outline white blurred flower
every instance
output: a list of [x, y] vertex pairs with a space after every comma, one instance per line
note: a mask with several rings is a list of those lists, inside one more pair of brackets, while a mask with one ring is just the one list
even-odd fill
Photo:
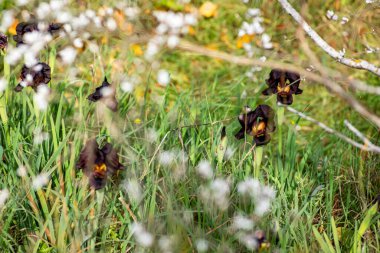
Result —
[[8, 83], [5, 78], [1, 77], [0, 80], [0, 93], [6, 90], [6, 89], [8, 85]]
[[37, 87], [37, 91], [34, 95], [34, 100], [36, 104], [38, 109], [42, 111], [46, 111], [49, 101], [50, 90], [47, 85], [40, 85]]
[[164, 151], [160, 153], [158, 157], [159, 163], [164, 166], [168, 166], [172, 164], [173, 163], [176, 156], [176, 153], [173, 151]]
[[84, 44], [83, 43], [83, 42], [81, 38], [75, 38], [73, 41], [73, 43], [74, 47], [78, 48], [82, 48]]
[[63, 62], [63, 63], [68, 65], [73, 63], [76, 57], [77, 53], [76, 49], [70, 46], [68, 46], [59, 52], [59, 56], [60, 56]]
[[237, 230], [245, 230], [249, 231], [249, 230], [253, 229], [254, 225], [254, 223], [251, 219], [246, 217], [247, 216], [241, 215], [235, 215], [233, 219], [232, 227]]
[[168, 47], [172, 49], [173, 48], [174, 48], [178, 45], [180, 41], [178, 36], [174, 35], [172, 35], [168, 37], [167, 43]]
[[36, 145], [40, 144], [44, 141], [48, 139], [49, 137], [48, 133], [44, 132], [42, 132], [41, 128], [36, 128], [34, 131], [34, 144]]
[[158, 137], [158, 135], [157, 131], [153, 128], [148, 128], [145, 133], [145, 138], [149, 143], [153, 143], [157, 141]]
[[25, 166], [21, 165], [17, 170], [17, 175], [21, 177], [26, 177], [27, 175], [27, 168]]
[[234, 154], [235, 150], [235, 149], [229, 146], [228, 146], [225, 152], [224, 156], [224, 160], [225, 160], [227, 161], [231, 159]]
[[260, 9], [254, 8], [250, 8], [249, 10], [248, 8], [247, 15], [250, 17], [260, 16], [261, 14], [261, 13]]
[[21, 6], [27, 5], [29, 2], [29, 0], [17, 0], [16, 3], [16, 5]]
[[123, 92], [130, 93], [134, 90], [134, 84], [131, 82], [127, 80], [124, 81], [120, 84], [122, 85], [120, 85]]
[[65, 5], [67, 1], [65, 0], [51, 0], [50, 2], [50, 6], [51, 10], [56, 11], [58, 11], [62, 9]]
[[203, 239], [198, 239], [197, 241], [196, 239], [195, 246], [198, 252], [206, 252], [208, 250], [209, 244], [207, 240]]
[[226, 179], [217, 178], [206, 186], [201, 186], [200, 189], [200, 195], [204, 202], [208, 204], [208, 205], [211, 204], [220, 209], [223, 210], [227, 209], [229, 204], [229, 200], [230, 188], [229, 183]]
[[167, 86], [170, 82], [170, 75], [168, 71], [164, 69], [162, 69], [158, 71], [157, 76], [157, 80], [158, 84], [160, 84], [162, 86]]
[[132, 20], [135, 19], [140, 12], [140, 9], [136, 7], [128, 7], [124, 9], [124, 12], [127, 17]]
[[140, 223], [135, 222], [135, 223], [132, 224], [131, 232], [132, 232], [135, 238], [137, 243], [141, 246], [145, 248], [152, 246], [154, 239], [152, 235], [148, 232], [145, 229]]
[[239, 241], [246, 247], [248, 248], [246, 249], [252, 250], [250, 251], [256, 250], [259, 245], [257, 240], [254, 236], [253, 234], [239, 234], [238, 237]]
[[196, 172], [202, 177], [206, 179], [211, 179], [213, 176], [214, 175], [213, 170], [210, 163], [206, 160], [202, 160], [198, 165], [196, 168]]
[[49, 4], [45, 2], [41, 2], [35, 11], [37, 15], [38, 18], [42, 20], [46, 18], [51, 13], [51, 8]]
[[335, 20], [334, 21], [338, 20], [338, 16], [335, 14], [333, 10], [328, 10], [326, 13], [326, 17], [331, 20]]
[[342, 25], [347, 23], [349, 20], [350, 19], [346, 17], [342, 17], [341, 22]]
[[48, 174], [46, 173], [42, 173], [38, 175], [33, 179], [32, 186], [34, 190], [38, 190], [40, 189], [49, 183], [50, 178]]
[[366, 3], [369, 4], [374, 3], [376, 1], [374, 0], [366, 0]]
[[124, 184], [124, 188], [130, 199], [134, 200], [134, 201], [138, 202], [141, 200], [142, 196], [142, 192], [141, 187], [139, 183], [136, 179], [128, 179], [130, 180], [126, 180]]
[[158, 243], [159, 249], [160, 247], [161, 252], [166, 253], [170, 253], [174, 252], [173, 250], [175, 241], [173, 236], [163, 236], [159, 239]]
[[0, 191], [0, 208], [2, 208], [5, 204], [7, 200], [9, 197], [9, 193], [8, 189], [3, 189], [1, 190]]
[[0, 31], [5, 32], [7, 31], [9, 27], [13, 24], [14, 20], [14, 14], [12, 10], [6, 10], [2, 12], [3, 17], [1, 23]]
[[145, 58], [148, 60], [153, 60], [154, 56], [159, 52], [160, 49], [159, 45], [154, 41], [152, 40], [148, 42], [147, 48], [145, 52]]
[[117, 25], [116, 21], [112, 18], [108, 18], [106, 23], [106, 27], [111, 31], [113, 31], [117, 29]]
[[270, 186], [260, 184], [260, 183], [257, 179], [249, 178], [239, 183], [238, 183], [237, 187], [238, 193], [242, 195], [249, 196], [253, 201], [255, 205], [255, 211], [256, 215], [261, 216], [268, 212], [271, 206], [271, 202], [274, 200], [276, 193], [274, 189]]
[[262, 39], [262, 44], [264, 49], [269, 49], [273, 48], [273, 44], [272, 44], [270, 36], [267, 34], [265, 32], [262, 36], [261, 41]]

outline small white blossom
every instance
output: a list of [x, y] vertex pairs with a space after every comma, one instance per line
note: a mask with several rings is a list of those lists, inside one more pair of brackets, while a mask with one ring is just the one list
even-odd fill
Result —
[[158, 71], [157, 76], [157, 80], [158, 84], [160, 84], [162, 86], [167, 86], [170, 82], [170, 75], [168, 71], [164, 69], [162, 69]]
[[43, 187], [48, 184], [50, 179], [48, 174], [46, 173], [42, 173], [38, 175], [33, 179], [32, 186], [34, 190], [38, 190], [42, 188]]
[[224, 156], [224, 160], [228, 161], [229, 160], [231, 159], [234, 154], [235, 150], [236, 149], [231, 148], [233, 147], [228, 146], [225, 152]]
[[21, 177], [26, 177], [27, 175], [27, 168], [25, 166], [21, 165], [17, 170], [17, 175]]
[[16, 3], [18, 6], [23, 6], [28, 4], [29, 2], [29, 0], [17, 0]]
[[328, 10], [326, 14], [326, 17], [331, 20], [335, 20], [334, 21], [338, 20], [338, 16], [335, 14], [333, 10]]
[[9, 197], [9, 193], [8, 189], [3, 189], [1, 190], [0, 191], [0, 208], [2, 208], [5, 204], [7, 200]]
[[78, 38], [75, 38], [73, 41], [73, 45], [77, 48], [82, 48], [84, 44], [83, 43], [82, 39]]
[[106, 23], [106, 27], [111, 31], [112, 31], [116, 30], [117, 26], [117, 25], [116, 21], [112, 18], [108, 18]]
[[14, 14], [12, 10], [6, 10], [2, 12], [3, 17], [1, 23], [0, 31], [5, 32], [7, 31], [9, 27], [13, 24], [14, 20]]
[[176, 153], [172, 151], [164, 151], [160, 153], [158, 159], [160, 164], [164, 166], [168, 166], [172, 164], [173, 163], [176, 156]]
[[77, 53], [76, 49], [73, 49], [75, 48], [69, 46], [65, 48], [59, 52], [59, 56], [60, 56], [64, 64], [65, 64], [69, 65], [73, 63], [76, 57]]
[[158, 134], [156, 130], [152, 128], [148, 128], [146, 131], [145, 135], [145, 139], [149, 142], [147, 143], [152, 143], [156, 142], [158, 138]]
[[210, 179], [212, 178], [214, 174], [210, 163], [206, 160], [202, 160], [198, 165], [196, 168], [196, 172], [202, 177], [206, 179]]
[[8, 83], [5, 78], [0, 78], [0, 93], [6, 90], [6, 89], [8, 85]]
[[174, 48], [178, 45], [180, 41], [178, 36], [174, 35], [172, 35], [168, 37], [167, 43], [168, 47], [172, 49], [173, 48]]
[[39, 128], [36, 128], [34, 131], [34, 144], [36, 145], [40, 144], [44, 141], [48, 139], [49, 137], [48, 133], [44, 132], [41, 132], [43, 131]]
[[40, 85], [37, 87], [37, 91], [34, 95], [34, 100], [39, 110], [44, 111], [47, 109], [49, 101], [50, 90], [47, 85]]
[[142, 196], [142, 192], [141, 187], [140, 185], [136, 179], [129, 179], [131, 180], [126, 180], [124, 184], [124, 188], [130, 199], [131, 199], [137, 202], [141, 200]]
[[198, 252], [206, 252], [208, 250], [209, 244], [207, 240], [203, 239], [198, 239], [197, 241], [196, 239], [195, 246]]
[[270, 36], [267, 34], [265, 32], [262, 36], [262, 44], [264, 49], [269, 49], [273, 48], [273, 44], [272, 44]]
[[342, 17], [341, 22], [342, 25], [347, 23], [349, 20], [350, 19], [346, 17]]
[[135, 222], [135, 223], [132, 224], [131, 232], [132, 232], [135, 238], [137, 243], [141, 246], [145, 248], [152, 246], [154, 239], [152, 235], [148, 232], [145, 229], [140, 223]]
[[254, 225], [254, 222], [250, 219], [246, 217], [243, 215], [235, 215], [233, 219], [232, 227], [237, 230], [245, 230], [249, 231], [249, 230], [253, 229]]

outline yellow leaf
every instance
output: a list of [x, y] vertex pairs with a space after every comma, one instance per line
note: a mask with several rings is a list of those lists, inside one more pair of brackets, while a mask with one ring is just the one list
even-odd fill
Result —
[[217, 5], [209, 1], [207, 1], [200, 7], [199, 11], [201, 15], [207, 18], [214, 17], [216, 15]]
[[241, 48], [245, 45], [243, 44], [249, 43], [253, 40], [254, 36], [255, 35], [251, 35], [245, 34], [244, 35], [238, 38], [237, 43], [237, 48]]
[[16, 26], [17, 26], [19, 22], [18, 23], [18, 19], [15, 19], [11, 26], [9, 27], [8, 32], [13, 35], [16, 35], [17, 34], [16, 30]]
[[143, 52], [141, 46], [137, 44], [132, 44], [130, 47], [133, 52], [135, 56], [139, 56], [143, 55]]

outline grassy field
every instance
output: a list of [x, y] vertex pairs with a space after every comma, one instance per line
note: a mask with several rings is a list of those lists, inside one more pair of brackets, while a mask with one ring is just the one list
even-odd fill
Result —
[[[99, 47], [97, 55], [84, 48], [71, 66], [63, 65], [57, 54], [67, 41], [63, 39], [55, 40], [40, 53], [40, 60], [52, 66], [51, 99], [47, 111], [40, 111], [33, 98], [34, 90], [25, 88], [20, 94], [12, 90], [18, 84], [22, 63], [11, 66], [9, 74], [5, 63], [1, 63], [8, 86], [0, 98], [5, 105], [9, 122], [0, 122], [0, 189], [8, 189], [9, 197], [0, 211], [0, 252], [251, 252], [256, 247], [248, 248], [244, 236], [261, 229], [265, 232], [267, 245], [260, 248], [261, 252], [380, 252], [380, 215], [373, 201], [380, 192], [380, 156], [360, 150], [276, 105], [276, 96], [265, 97], [261, 95], [270, 71], [268, 67], [247, 78], [248, 68], [178, 50], [163, 49], [157, 57], [161, 69], [168, 70], [171, 78], [170, 85], [164, 87], [157, 84], [156, 62], [146, 62], [139, 52], [146, 50], [146, 43], [138, 44], [138, 50], [125, 40], [128, 36], [116, 33], [95, 34], [93, 40]], [[311, 63], [299, 47], [295, 34], [297, 27], [276, 1], [251, 1], [246, 5], [239, 1], [214, 1], [218, 7], [216, 16], [209, 18], [200, 17], [193, 31], [184, 38], [204, 46], [238, 55], [245, 55], [244, 50], [237, 47], [238, 32], [248, 7], [261, 9], [266, 31], [273, 38], [274, 50], [257, 49], [255, 55], [304, 67]], [[350, 56], [364, 58], [380, 65], [379, 53], [365, 54], [363, 44], [375, 44], [379, 37], [379, 6], [344, 0], [338, 1], [309, 1], [304, 15], [322, 36], [336, 48], [345, 48]], [[375, 143], [379, 144], [379, 130], [321, 85], [303, 79], [300, 86], [305, 93], [294, 97], [293, 107], [356, 139], [354, 135], [344, 128], [343, 120], [348, 119]], [[90, 190], [87, 177], [75, 165], [86, 141], [93, 137], [110, 142], [118, 149], [121, 163], [126, 167], [111, 179], [103, 190]], [[234, 135], [240, 128], [237, 118], [246, 104], [253, 108], [265, 102], [276, 111], [277, 128], [269, 144], [252, 151], [252, 139], [236, 140]], [[262, 216], [255, 214], [256, 205], [239, 194], [237, 185], [248, 178], [256, 178], [264, 185], [271, 185], [276, 193], [269, 212]], [[90, 103], [86, 98], [103, 81], [104, 75], [115, 85], [119, 107], [115, 114], [100, 103]], [[363, 71], [350, 69], [335, 62], [314, 45], [309, 44], [324, 65], [373, 85], [379, 85], [379, 78]], [[228, 183], [227, 206], [217, 208], [223, 200], [216, 194], [216, 199], [204, 197], [216, 178]], [[120, 73], [139, 76], [139, 82], [130, 93], [122, 92], [116, 77]], [[326, 19], [325, 12], [330, 9], [351, 18], [344, 28], [350, 31], [348, 37], [339, 33], [341, 24]], [[375, 113], [380, 114], [380, 96], [356, 93], [356, 97]], [[176, 9], [170, 3], [177, 1], [143, 1], [138, 3], [143, 10]], [[196, 174], [200, 161], [208, 161], [215, 175], [210, 179], [205, 179]], [[80, 1], [69, 5], [73, 12], [100, 8], [100, 3]], [[245, 216], [255, 224], [246, 231], [240, 231], [233, 226], [237, 215]], [[45, 187], [35, 189], [32, 183], [41, 172], [50, 177]], [[137, 22], [136, 27], [150, 29], [155, 23], [148, 13], [146, 24]], [[1, 8], [19, 10], [12, 1], [4, 1]], [[203, 1], [193, 1], [190, 6], [197, 9]], [[221, 132], [225, 125], [227, 139], [221, 140]], [[20, 176], [20, 167], [25, 167], [28, 174]], [[116, 0], [107, 5], [116, 6]], [[373, 25], [376, 32], [369, 32]]]

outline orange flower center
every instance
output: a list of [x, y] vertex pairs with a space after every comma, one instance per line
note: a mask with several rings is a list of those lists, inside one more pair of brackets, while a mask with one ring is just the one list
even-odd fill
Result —
[[103, 163], [99, 164], [96, 164], [94, 167], [94, 171], [97, 173], [101, 173], [101, 174], [106, 172], [107, 170], [107, 168], [105, 164]]
[[253, 124], [252, 129], [252, 135], [255, 136], [259, 136], [264, 135], [266, 126], [266, 123], [263, 121], [262, 121], [257, 124]]

